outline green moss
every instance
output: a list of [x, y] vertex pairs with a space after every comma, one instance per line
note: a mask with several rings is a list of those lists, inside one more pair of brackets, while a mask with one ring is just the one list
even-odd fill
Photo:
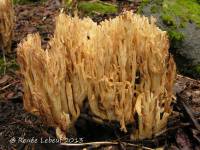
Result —
[[171, 26], [175, 26], [176, 24], [174, 18], [170, 15], [166, 14], [162, 14], [161, 17], [161, 18], [164, 24], [165, 23], [167, 25]]
[[186, 23], [185, 22], [181, 22], [179, 26], [181, 28], [182, 28], [186, 27]]
[[142, 0], [141, 4], [142, 3], [143, 4], [147, 4], [151, 1], [149, 0]]
[[198, 66], [197, 64], [194, 68], [194, 71], [199, 74], [200, 74], [200, 63]]
[[4, 65], [5, 67], [4, 63], [3, 58], [0, 58], [0, 75], [2, 75], [4, 71]]
[[155, 4], [162, 6], [162, 4], [163, 0], [154, 0]]
[[154, 4], [151, 8], [151, 13], [157, 13], [158, 11], [158, 7], [155, 5]]
[[169, 30], [168, 32], [170, 40], [175, 41], [180, 41], [180, 42], [184, 40], [184, 34], [180, 32], [173, 30]]
[[171, 18], [175, 18], [179, 17], [181, 20], [179, 21], [184, 22], [193, 21], [195, 23], [200, 27], [200, 6], [197, 2], [197, 0], [163, 0], [163, 6], [162, 4], [163, 10], [163, 14], [166, 16], [171, 16]]
[[163, 5], [162, 4], [163, 0], [152, 0], [154, 1], [148, 0], [142, 0], [139, 7], [138, 6], [138, 11], [137, 12], [141, 14], [143, 11], [144, 6], [146, 6], [146, 5], [151, 3], [151, 5], [153, 1], [153, 4], [150, 9], [151, 11], [151, 13], [157, 13], [159, 10], [159, 6]]
[[137, 11], [140, 15], [142, 12], [142, 10], [144, 7], [145, 6], [151, 1], [149, 0], [142, 0], [139, 7], [138, 6], [138, 11]]
[[174, 49], [178, 48], [180, 44], [181, 44], [185, 37], [184, 34], [175, 30], [170, 30], [169, 28], [168, 33], [170, 41], [170, 45], [172, 49]]
[[138, 10], [138, 13], [142, 13], [145, 6], [150, 6], [150, 9], [151, 13], [157, 13], [161, 14], [161, 18], [165, 24], [170, 25], [168, 24], [178, 27], [185, 27], [185, 23], [186, 24], [190, 21], [191, 21], [197, 24], [198, 27], [200, 27], [200, 7], [199, 2], [200, 0], [155, 0], [151, 1], [147, 0], [143, 0]]
[[65, 0], [65, 3], [68, 7], [72, 5], [72, 0]]
[[78, 9], [89, 14], [97, 13], [104, 14], [116, 13], [117, 11], [117, 6], [115, 5], [110, 4], [101, 2], [102, 1], [90, 2], [85, 2], [83, 1], [78, 4]]
[[8, 61], [7, 62], [5, 65], [3, 58], [1, 56], [0, 61], [0, 75], [2, 75], [3, 74], [5, 69], [7, 70], [5, 71], [13, 70], [14, 70], [14, 71], [19, 69], [19, 65], [17, 63], [15, 59]]

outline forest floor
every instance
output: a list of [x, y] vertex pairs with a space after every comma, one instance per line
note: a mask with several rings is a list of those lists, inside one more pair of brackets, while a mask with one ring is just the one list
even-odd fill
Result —
[[[108, 124], [102, 125], [97, 124], [87, 117], [80, 117], [76, 123], [77, 135], [70, 135], [69, 140], [74, 144], [75, 137], [84, 142], [91, 142], [87, 145], [71, 146], [61, 145], [58, 141], [58, 144], [45, 144], [45, 139], [56, 139], [55, 131], [53, 128], [43, 124], [41, 119], [27, 112], [23, 108], [23, 103], [22, 99], [23, 93], [23, 88], [19, 71], [19, 68], [16, 61], [16, 49], [19, 42], [30, 33], [39, 32], [42, 38], [42, 45], [45, 47], [53, 33], [54, 29], [55, 16], [59, 13], [59, 7], [51, 1], [44, 3], [32, 3], [24, 5], [16, 5], [15, 8], [16, 20], [13, 43], [12, 46], [12, 54], [6, 57], [8, 66], [6, 66], [6, 73], [0, 75], [0, 149], [9, 149], [7, 150], [15, 149], [19, 150], [28, 149], [46, 150], [63, 149], [81, 149], [85, 148], [90, 149], [103, 149], [107, 150], [128, 149], [145, 149], [149, 150], [157, 148], [170, 149], [176, 150], [180, 149], [189, 150], [191, 149], [200, 150], [200, 124], [199, 126], [200, 118], [200, 81], [179, 75], [178, 76], [174, 88], [177, 98], [173, 104], [174, 110], [169, 120], [167, 128], [163, 132], [158, 134], [152, 140], [147, 139], [142, 141], [130, 141], [128, 134], [121, 133], [118, 128], [109, 126]], [[110, 17], [113, 17], [118, 14], [112, 14], [110, 15], [96, 15], [93, 19], [98, 22]], [[132, 3], [128, 5], [124, 4], [121, 9], [133, 9], [135, 12], [139, 3]], [[96, 141], [94, 142], [105, 141], [101, 143], [90, 143]]]

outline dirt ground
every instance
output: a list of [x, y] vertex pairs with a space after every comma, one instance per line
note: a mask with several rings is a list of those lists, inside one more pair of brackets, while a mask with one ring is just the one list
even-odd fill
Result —
[[[156, 148], [160, 148], [176, 150], [180, 149], [187, 150], [193, 149], [200, 150], [200, 127], [199, 123], [200, 119], [200, 81], [178, 75], [174, 88], [174, 92], [176, 93], [177, 97], [173, 104], [174, 111], [169, 120], [167, 128], [161, 133], [160, 133], [150, 140], [136, 141], [131, 141], [128, 134], [120, 133], [117, 123], [107, 123], [104, 125], [100, 125], [96, 123], [86, 115], [79, 118], [76, 124], [76, 133], [71, 133], [68, 138], [70, 144], [76, 141], [86, 143], [88, 144], [81, 144], [77, 146], [61, 145], [58, 140], [57, 144], [45, 144], [45, 139], [51, 140], [56, 138], [54, 129], [43, 123], [42, 119], [26, 112], [23, 108], [23, 102], [22, 98], [23, 94], [23, 88], [20, 74], [18, 69], [8, 68], [5, 75], [0, 75], [0, 150], [8, 150], [15, 149], [19, 150], [28, 149], [44, 150], [65, 149], [103, 149], [108, 150], [123, 149], [121, 150], [130, 149], [145, 149], [150, 150]], [[59, 7], [53, 1], [49, 1], [43, 4], [38, 3], [23, 5], [15, 5], [16, 23], [14, 37], [12, 47], [13, 50], [11, 55], [7, 56], [7, 60], [11, 61], [16, 59], [16, 48], [18, 43], [29, 33], [39, 32], [42, 37], [42, 45], [45, 47], [50, 37], [52, 36], [54, 29], [55, 16], [59, 13]], [[98, 22], [106, 18], [113, 17], [118, 14], [113, 14], [111, 15], [96, 15], [93, 19]], [[122, 8], [125, 9], [131, 9], [136, 10], [139, 3], [131, 3], [131, 5], [124, 4]], [[102, 143], [90, 143], [96, 141], [94, 142], [105, 141]], [[27, 140], [32, 140], [31, 142]]]

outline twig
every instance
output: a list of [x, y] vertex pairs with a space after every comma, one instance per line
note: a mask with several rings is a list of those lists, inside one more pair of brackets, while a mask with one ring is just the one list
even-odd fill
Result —
[[147, 150], [154, 150], [154, 149], [144, 146], [138, 145], [131, 143], [124, 143], [128, 145], [126, 146], [130, 146], [139, 147], [142, 149]]
[[173, 130], [177, 129], [178, 128], [186, 127], [192, 124], [188, 123], [182, 123], [179, 125], [177, 125], [173, 127], [165, 129], [166, 130], [163, 130], [160, 132], [156, 134], [155, 133], [155, 137], [161, 136], [161, 135]]
[[4, 66], [4, 76], [6, 72], [6, 63], [7, 65], [5, 54], [4, 48], [2, 51], [3, 53]]
[[7, 88], [16, 83], [20, 81], [16, 81], [14, 82], [13, 82], [1, 88], [0, 91], [7, 89]]
[[61, 145], [66, 146], [85, 146], [98, 145], [117, 145], [120, 143], [116, 142], [102, 141], [98, 142], [94, 142], [80, 143], [61, 143]]
[[0, 89], [0, 91], [4, 90], [14, 84], [12, 83], [9, 84]]
[[200, 125], [196, 119], [195, 119], [194, 115], [191, 110], [190, 106], [187, 106], [186, 103], [185, 99], [188, 99], [180, 95], [181, 94], [182, 94], [181, 92], [179, 95], [178, 93], [177, 95], [177, 99], [178, 103], [180, 103], [181, 104], [183, 109], [183, 113], [185, 113], [191, 121], [198, 131], [200, 131]]
[[[74, 144], [76, 143], [61, 143], [61, 145], [66, 146], [82, 146], [80, 147], [89, 146], [96, 146], [94, 147], [99, 146], [104, 145], [102, 146], [109, 145], [119, 145], [119, 142], [113, 141], [114, 142], [105, 141], [101, 141], [99, 142], [94, 142], [80, 143]], [[148, 147], [135, 144], [132, 143], [122, 142], [121, 143], [127, 146], [131, 146], [139, 148], [139, 147], [145, 150], [153, 150], [153, 149]]]
[[200, 83], [200, 80], [196, 80], [186, 76], [183, 76], [179, 74], [178, 73], [177, 78], [184, 78], [193, 82], [195, 82]]

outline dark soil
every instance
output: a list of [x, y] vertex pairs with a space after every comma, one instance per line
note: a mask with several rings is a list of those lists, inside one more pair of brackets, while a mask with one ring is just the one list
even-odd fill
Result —
[[[75, 126], [77, 135], [76, 136], [73, 132], [68, 135], [68, 139], [75, 139], [79, 142], [110, 141], [116, 141], [120, 143], [116, 145], [104, 145], [93, 144], [92, 146], [75, 146], [71, 147], [67, 146], [61, 146], [59, 142], [56, 144], [44, 144], [44, 139], [56, 139], [55, 129], [43, 123], [42, 119], [27, 112], [23, 109], [23, 102], [22, 98], [23, 94], [23, 88], [20, 75], [18, 69], [8, 69], [5, 75], [0, 76], [0, 149], [7, 150], [15, 149], [19, 150], [28, 149], [44, 150], [64, 149], [82, 149], [85, 147], [88, 149], [103, 149], [107, 150], [122, 149], [149, 149], [161, 147], [165, 149], [174, 149], [172, 150], [182, 149], [187, 150], [194, 149], [198, 150], [200, 142], [200, 131], [198, 127], [200, 119], [200, 81], [195, 80], [178, 75], [174, 90], [181, 97], [174, 104], [174, 111], [169, 121], [167, 129], [152, 139], [151, 140], [135, 141], [130, 141], [129, 134], [124, 134], [119, 131], [118, 124], [114, 123], [105, 123], [104, 125], [100, 125], [94, 122], [90, 117], [86, 115], [79, 118]], [[15, 5], [16, 19], [15, 33], [13, 41], [13, 51], [11, 55], [7, 56], [8, 62], [16, 58], [16, 48], [18, 43], [29, 33], [39, 32], [42, 37], [42, 44], [44, 48], [52, 35], [54, 28], [55, 17], [59, 12], [59, 7], [53, 1], [49, 1], [43, 4], [39, 3], [36, 3], [24, 5]], [[132, 9], [135, 11], [139, 3], [132, 3], [126, 3], [120, 4], [122, 10]], [[114, 14], [110, 15], [99, 15], [92, 17], [95, 21], [99, 22], [107, 18], [116, 16], [118, 14]], [[194, 119], [198, 123], [194, 124]], [[185, 104], [181, 104], [183, 100]], [[33, 141], [27, 141], [28, 139]], [[184, 110], [189, 110], [189, 112]]]

